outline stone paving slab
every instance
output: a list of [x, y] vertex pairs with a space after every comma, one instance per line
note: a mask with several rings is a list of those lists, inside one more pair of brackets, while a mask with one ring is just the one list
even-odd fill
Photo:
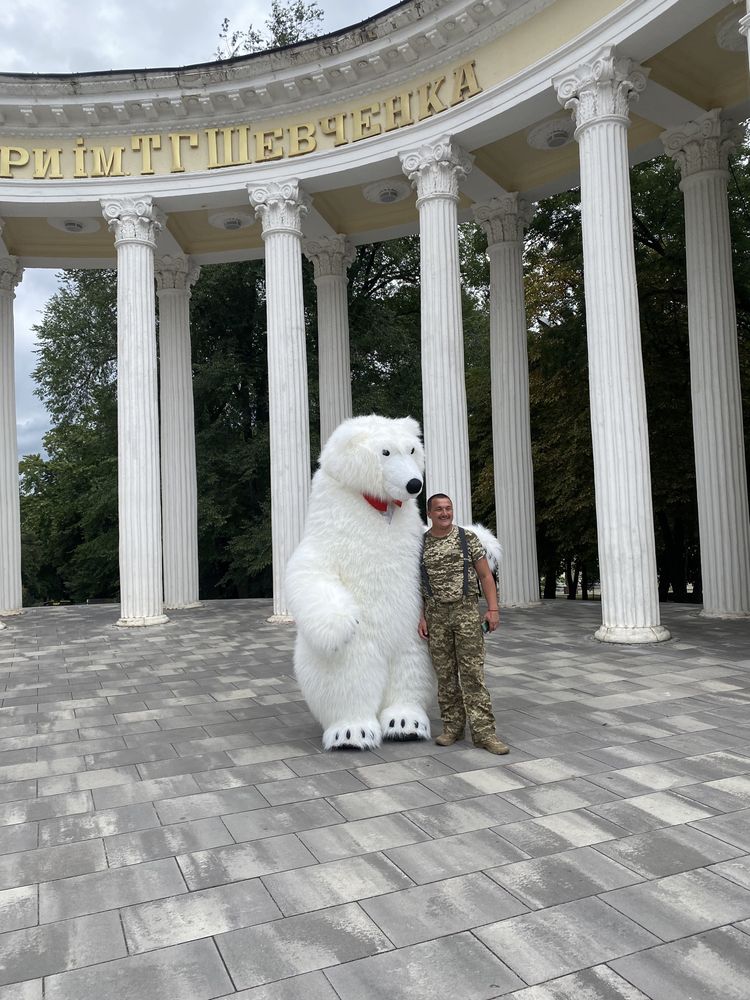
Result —
[[431, 1000], [443, 996], [460, 997], [464, 1000], [487, 1000], [507, 992], [521, 982], [503, 963], [485, 949], [473, 935], [466, 933], [427, 942], [333, 968], [327, 974], [341, 1000], [359, 1000], [363, 997], [389, 996], [395, 1000]]
[[658, 938], [596, 897], [590, 897], [547, 908], [477, 929], [475, 935], [528, 984], [537, 984], [589, 966], [639, 951], [659, 943]]
[[0, 634], [0, 1000], [230, 1000], [430, 1000], [446, 994], [469, 1000], [749, 1000], [750, 990], [750, 622], [703, 620], [688, 606], [663, 606], [663, 618], [676, 639], [656, 646], [627, 647], [596, 644], [599, 605], [562, 601], [503, 614], [503, 627], [487, 641], [487, 671], [500, 733], [512, 746], [508, 757], [496, 758], [468, 744], [393, 743], [369, 752], [322, 753], [319, 729], [297, 691], [292, 669], [293, 629], [268, 624], [269, 602], [238, 600], [171, 614], [170, 623], [151, 629], [119, 630], [112, 606], [31, 609]]

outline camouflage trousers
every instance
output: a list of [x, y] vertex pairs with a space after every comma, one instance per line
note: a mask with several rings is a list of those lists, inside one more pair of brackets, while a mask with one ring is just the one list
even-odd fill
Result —
[[484, 680], [484, 643], [477, 601], [471, 597], [448, 604], [439, 604], [429, 598], [425, 604], [425, 617], [427, 622], [429, 649], [438, 684], [438, 699], [444, 731], [458, 735], [463, 734], [468, 719], [474, 743], [495, 736], [495, 723], [490, 696]]

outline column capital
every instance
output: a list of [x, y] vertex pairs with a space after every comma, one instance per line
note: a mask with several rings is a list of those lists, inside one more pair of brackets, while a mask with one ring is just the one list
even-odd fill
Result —
[[24, 269], [16, 257], [12, 256], [2, 256], [0, 259], [0, 292], [6, 292], [14, 296], [16, 288], [22, 277]]
[[453, 141], [452, 137], [444, 134], [433, 143], [424, 144], [416, 149], [399, 154], [403, 170], [418, 193], [417, 205], [430, 198], [449, 198], [458, 202], [460, 181], [471, 171], [474, 157]]
[[527, 228], [535, 211], [534, 207], [524, 200], [515, 192], [491, 198], [487, 202], [473, 205], [472, 211], [475, 219], [482, 227], [487, 237], [488, 248], [499, 243], [522, 242]]
[[122, 243], [139, 243], [155, 248], [157, 232], [164, 227], [159, 217], [161, 213], [154, 205], [151, 196], [137, 199], [128, 196], [100, 199], [103, 215], [110, 229], [115, 235], [115, 246]]
[[705, 171], [726, 171], [728, 167], [728, 158], [740, 139], [741, 133], [734, 122], [722, 119], [720, 109], [713, 109], [697, 119], [668, 130], [660, 134], [667, 155], [676, 161], [680, 169], [683, 180], [695, 174]]
[[557, 94], [558, 100], [563, 107], [572, 111], [578, 132], [585, 127], [596, 122], [614, 118], [629, 123], [629, 105], [645, 88], [649, 70], [626, 58], [618, 58], [614, 46], [609, 46], [602, 49], [589, 61], [582, 63], [573, 70], [555, 77], [552, 82]]
[[179, 291], [190, 291], [200, 275], [200, 266], [191, 263], [189, 257], [177, 255], [165, 255], [155, 259], [155, 279], [158, 292], [174, 290]]
[[301, 219], [309, 210], [311, 202], [309, 197], [301, 187], [297, 178], [281, 182], [269, 182], [263, 185], [247, 185], [249, 200], [262, 224], [262, 235], [264, 240], [270, 234], [276, 232], [290, 232], [301, 236]]
[[332, 236], [324, 236], [306, 241], [303, 248], [305, 254], [313, 263], [315, 279], [326, 276], [344, 277], [348, 268], [356, 257], [356, 249], [346, 235], [337, 234]]

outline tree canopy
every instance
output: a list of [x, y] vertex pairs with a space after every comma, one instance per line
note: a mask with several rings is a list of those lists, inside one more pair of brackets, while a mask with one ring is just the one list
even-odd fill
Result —
[[241, 55], [289, 45], [316, 37], [324, 18], [324, 13], [316, 1], [296, 0], [271, 0], [269, 13], [262, 28], [257, 28], [251, 22], [246, 29], [233, 29], [229, 18], [224, 18], [219, 31], [219, 44], [215, 53], [215, 58], [221, 60], [229, 59]]
[[[46, 309], [38, 331], [37, 391], [51, 414], [52, 428], [45, 439], [46, 456], [26, 456], [21, 464], [24, 602], [117, 597], [116, 276], [110, 271], [69, 271]], [[270, 591], [270, 521], [268, 407], [264, 272], [262, 261], [206, 266], [191, 296], [191, 330], [199, 500], [199, 552], [202, 597], [267, 596]], [[525, 254], [531, 420], [540, 572], [551, 597], [559, 574], [587, 586], [598, 577], [579, 193], [573, 190], [541, 202], [528, 230]], [[634, 232], [648, 416], [660, 596], [700, 599], [701, 587], [691, 417], [683, 211], [675, 166], [659, 158], [631, 170]], [[353, 412], [421, 416], [419, 239], [412, 237], [361, 247], [348, 275]], [[461, 227], [465, 357], [475, 519], [494, 525], [489, 353], [488, 274], [484, 237], [477, 226]], [[745, 152], [734, 161], [729, 196], [732, 223], [740, 357], [746, 426], [750, 417], [750, 218], [747, 208], [750, 173]], [[312, 455], [318, 450], [317, 347], [315, 288], [310, 265], [304, 263]]]

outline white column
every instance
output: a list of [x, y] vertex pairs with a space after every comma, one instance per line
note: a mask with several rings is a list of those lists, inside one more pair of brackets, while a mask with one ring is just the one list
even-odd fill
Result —
[[344, 420], [352, 416], [352, 406], [347, 283], [347, 269], [356, 257], [356, 250], [346, 236], [337, 235], [306, 241], [304, 248], [306, 256], [312, 261], [317, 292], [318, 357], [319, 371], [320, 443], [322, 447], [334, 429]]
[[433, 143], [400, 155], [403, 169], [416, 189], [420, 223], [421, 345], [423, 419], [428, 494], [444, 492], [453, 498], [456, 523], [471, 524], [471, 492], [465, 376], [457, 211], [460, 181], [471, 169], [472, 158], [446, 135]]
[[24, 271], [15, 257], [0, 257], [0, 616], [20, 615], [22, 607], [20, 515], [14, 371], [14, 324], [13, 305], [16, 287]]
[[529, 208], [514, 192], [473, 207], [474, 216], [487, 234], [490, 265], [490, 353], [494, 481], [497, 535], [503, 546], [504, 554], [499, 576], [499, 600], [504, 607], [524, 607], [539, 604], [539, 577], [537, 561], [534, 494], [529, 405], [527, 330], [523, 278], [522, 252], [524, 232], [531, 215]]
[[630, 101], [646, 86], [645, 72], [630, 60], [617, 58], [613, 48], [606, 48], [591, 61], [554, 81], [560, 103], [573, 110], [580, 151], [581, 197], [591, 414], [603, 623], [595, 636], [602, 641], [629, 643], [653, 642], [669, 638], [669, 632], [660, 625], [648, 445], [647, 421], [634, 254], [627, 140]]
[[162, 553], [154, 275], [154, 254], [157, 230], [160, 226], [150, 197], [101, 199], [103, 214], [114, 234], [117, 253], [118, 405], [118, 479], [121, 615], [118, 626], [149, 626], [168, 621], [163, 612]]
[[159, 306], [159, 334], [162, 506], [164, 578], [164, 604], [167, 609], [195, 607], [199, 605], [199, 577], [197, 523], [197, 485], [189, 306], [192, 286], [198, 278], [200, 269], [181, 256], [165, 256], [157, 259], [155, 273]]
[[688, 308], [692, 406], [704, 608], [703, 614], [712, 617], [743, 617], [750, 614], [750, 519], [749, 515], [731, 243], [727, 197], [728, 157], [739, 135], [731, 123], [722, 121], [716, 109], [696, 120], [662, 134], [666, 152], [677, 161], [681, 171], [685, 208]]
[[248, 186], [250, 201], [261, 221], [265, 250], [271, 485], [272, 501], [273, 621], [290, 621], [284, 591], [284, 579], [287, 563], [302, 536], [310, 484], [310, 454], [307, 370], [301, 252], [301, 218], [308, 210], [308, 200], [295, 179], [281, 183], [272, 182], [261, 186]]
[[745, 36], [748, 46], [748, 56], [750, 60], [750, 0], [733, 0], [734, 4], [739, 4], [745, 8], [746, 12], [739, 20], [738, 29], [740, 33]]

